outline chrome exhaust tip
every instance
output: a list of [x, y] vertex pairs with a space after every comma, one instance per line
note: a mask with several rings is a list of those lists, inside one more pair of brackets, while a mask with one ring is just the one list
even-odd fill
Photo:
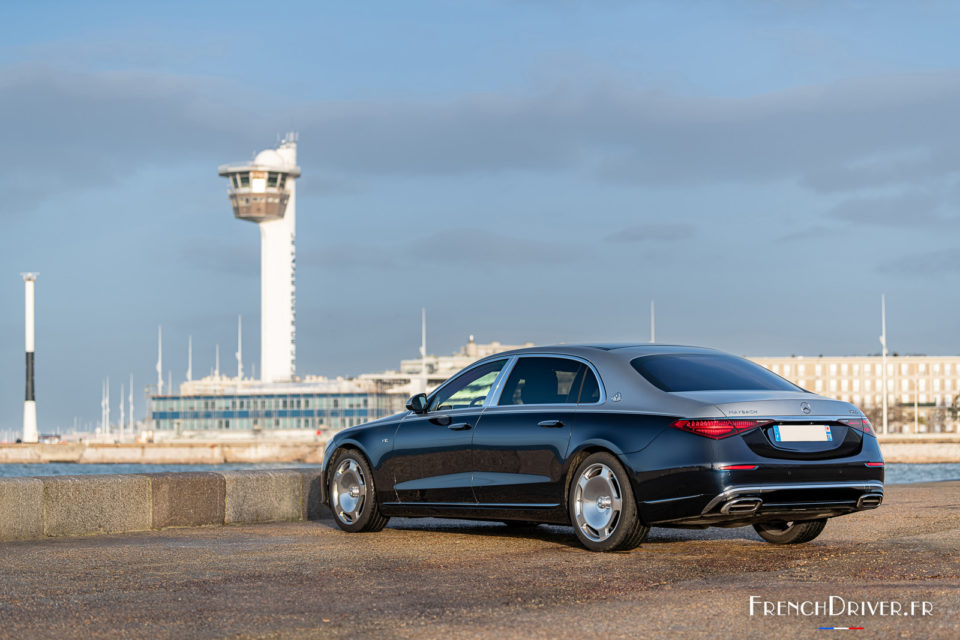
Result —
[[869, 493], [863, 495], [857, 500], [857, 509], [870, 509], [878, 507], [882, 503], [883, 495], [882, 493]]
[[725, 515], [747, 515], [755, 513], [762, 506], [762, 499], [753, 497], [755, 498], [740, 498], [728, 501], [721, 507], [720, 512]]

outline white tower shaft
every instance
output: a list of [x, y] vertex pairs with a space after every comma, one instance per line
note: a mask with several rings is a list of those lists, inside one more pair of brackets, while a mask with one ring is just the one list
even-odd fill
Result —
[[[296, 222], [296, 181], [290, 178], [287, 182], [289, 198], [284, 215], [279, 219], [260, 222], [261, 242], [261, 379], [265, 382], [289, 381], [295, 376], [295, 244]], [[290, 166], [296, 166], [296, 143], [287, 141], [277, 151]]]
[[25, 283], [25, 341], [26, 363], [26, 380], [23, 429], [22, 441], [26, 443], [38, 443], [38, 432], [35, 396], [34, 362], [35, 342], [35, 288], [36, 274], [27, 273], [22, 275]]

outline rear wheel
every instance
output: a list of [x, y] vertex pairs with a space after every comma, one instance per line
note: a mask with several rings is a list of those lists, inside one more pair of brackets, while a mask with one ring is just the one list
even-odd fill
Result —
[[364, 456], [355, 450], [340, 450], [334, 457], [329, 466], [330, 472], [328, 487], [330, 507], [333, 512], [335, 521], [340, 528], [349, 532], [369, 532], [382, 530], [390, 518], [382, 515], [376, 502], [373, 475], [369, 465]]
[[627, 474], [617, 459], [609, 453], [597, 453], [589, 456], [578, 466], [573, 476], [569, 497], [569, 515], [577, 536], [585, 547], [594, 551], [628, 550], [637, 547], [645, 538], [650, 529], [640, 522], [632, 489]]
[[754, 528], [760, 537], [773, 544], [799, 544], [808, 542], [816, 538], [824, 530], [827, 518], [815, 520], [798, 522], [777, 521], [754, 524]]

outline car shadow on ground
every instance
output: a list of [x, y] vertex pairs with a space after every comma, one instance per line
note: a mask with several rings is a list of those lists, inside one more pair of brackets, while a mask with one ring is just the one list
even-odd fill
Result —
[[[386, 528], [401, 531], [427, 531], [455, 533], [487, 537], [522, 539], [536, 539], [574, 548], [583, 549], [571, 526], [551, 524], [508, 525], [498, 521], [487, 521], [429, 518], [392, 518]], [[697, 541], [735, 541], [764, 543], [751, 527], [734, 528], [684, 529], [652, 528], [643, 545], [652, 545], [686, 543]], [[331, 518], [322, 522], [328, 527], [337, 528]]]

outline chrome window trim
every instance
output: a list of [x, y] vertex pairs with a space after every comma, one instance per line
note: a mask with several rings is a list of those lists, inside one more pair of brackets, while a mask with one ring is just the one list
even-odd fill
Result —
[[[512, 356], [513, 361], [509, 365], [511, 374], [518, 360], [522, 358], [532, 358], [537, 357], [558, 358], [577, 361], [587, 366], [592, 372], [596, 378], [600, 393], [599, 401], [592, 403], [552, 403], [517, 405], [498, 405], [506, 379], [505, 375], [496, 390], [495, 397], [488, 406], [492, 408], [509, 408], [516, 410], [521, 407], [590, 407], [604, 404], [607, 398], [603, 382], [595, 366], [587, 360], [579, 356], [556, 353], [530, 353]], [[495, 395], [490, 393], [489, 398]]]
[[[496, 357], [490, 357], [474, 363], [458, 372], [449, 378], [427, 395], [428, 407], [432, 402], [433, 398], [443, 390], [447, 386], [451, 384], [460, 377], [481, 366], [500, 360], [506, 360], [490, 390], [496, 390], [498, 384], [503, 376], [503, 372], [510, 367], [511, 361], [517, 356], [505, 356], [500, 358]], [[493, 391], [490, 392], [483, 403], [474, 407], [466, 407], [460, 408], [475, 410], [487, 407], [488, 403]], [[438, 412], [438, 410], [433, 411], [427, 411], [424, 415]], [[459, 409], [447, 409], [446, 411], [455, 411]]]

